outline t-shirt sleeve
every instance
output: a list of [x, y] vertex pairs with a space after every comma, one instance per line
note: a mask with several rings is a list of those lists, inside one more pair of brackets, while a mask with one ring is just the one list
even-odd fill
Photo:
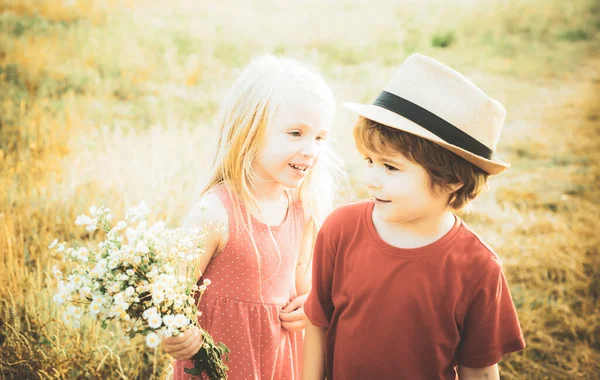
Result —
[[312, 287], [304, 306], [304, 310], [307, 317], [313, 325], [323, 327], [328, 327], [331, 320], [334, 308], [332, 298], [332, 285], [334, 269], [334, 253], [328, 240], [330, 236], [323, 227], [318, 233], [314, 248], [312, 268]]
[[456, 357], [458, 364], [473, 368], [482, 368], [498, 363], [505, 354], [525, 349], [525, 343], [519, 323], [515, 307], [512, 300], [506, 279], [501, 269], [501, 262], [493, 256], [488, 263], [483, 276], [476, 285], [466, 309], [460, 342]]

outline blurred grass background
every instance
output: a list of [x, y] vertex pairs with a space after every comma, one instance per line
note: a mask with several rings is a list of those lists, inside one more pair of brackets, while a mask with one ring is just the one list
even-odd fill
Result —
[[[168, 357], [148, 351], [139, 342], [123, 343], [119, 331], [103, 331], [93, 322], [84, 323], [81, 331], [66, 327], [52, 301], [53, 282], [50, 269], [57, 263], [45, 249], [54, 238], [69, 240], [95, 239], [74, 226], [75, 217], [94, 203], [110, 206], [119, 215], [143, 198], [158, 216], [176, 225], [185, 212], [209, 166], [215, 143], [214, 115], [220, 101], [242, 67], [257, 54], [270, 53], [291, 56], [319, 67], [338, 99], [371, 102], [401, 62], [413, 52], [426, 53], [459, 70], [507, 107], [508, 117], [497, 155], [514, 167], [491, 182], [490, 189], [474, 203], [475, 211], [463, 216], [501, 255], [528, 345], [525, 351], [507, 356], [500, 364], [503, 379], [593, 379], [600, 373], [600, 260], [598, 216], [600, 212], [600, 1], [461, 0], [450, 3], [439, 0], [295, 2], [258, 1], [245, 3], [229, 0], [210, 2], [139, 0], [0, 0], [0, 377], [9, 379], [162, 378], [168, 371]], [[339, 107], [334, 133], [337, 151], [345, 158], [356, 196], [366, 196], [361, 180], [361, 158], [354, 152], [350, 129], [355, 116]], [[349, 191], [340, 194], [340, 203], [351, 198]]]

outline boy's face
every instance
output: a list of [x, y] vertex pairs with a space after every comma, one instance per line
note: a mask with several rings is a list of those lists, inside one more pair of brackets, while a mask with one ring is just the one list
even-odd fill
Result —
[[402, 154], [380, 154], [373, 152], [366, 152], [365, 157], [368, 166], [367, 173], [367, 184], [370, 195], [375, 198], [375, 212], [377, 217], [386, 222], [406, 224], [440, 215], [448, 209], [448, 203], [451, 193], [440, 188], [433, 192], [430, 186], [429, 176], [423, 167], [407, 158]]

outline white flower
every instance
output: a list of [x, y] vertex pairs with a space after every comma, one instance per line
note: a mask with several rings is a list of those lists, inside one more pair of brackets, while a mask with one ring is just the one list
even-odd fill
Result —
[[58, 239], [54, 239], [54, 241], [47, 247], [50, 249], [52, 249], [57, 246], [58, 242]]
[[90, 295], [91, 293], [91, 289], [87, 286], [83, 286], [79, 291], [80, 294], [85, 297]]
[[155, 313], [157, 314], [153, 314], [148, 317], [148, 324], [150, 328], [156, 329], [160, 327], [162, 323], [162, 319], [160, 315], [161, 314]]
[[81, 324], [79, 320], [73, 320], [72, 325], [75, 328], [80, 328], [81, 326]]
[[62, 252], [66, 249], [65, 248], [64, 244], [59, 244], [57, 250], [57, 252]]
[[135, 294], [135, 290], [132, 286], [128, 286], [130, 287], [126, 288], [125, 293], [128, 296], [133, 296], [134, 292]]
[[146, 242], [141, 241], [139, 241], [136, 247], [136, 251], [143, 253], [145, 253], [144, 254], [149, 252], [149, 248], [148, 247], [145, 243]]
[[187, 325], [188, 325], [190, 320], [182, 314], [179, 314], [175, 316], [174, 323], [177, 328], [181, 328]]
[[127, 228], [127, 231], [126, 229], [125, 234], [129, 242], [133, 242], [136, 238], [137, 237], [137, 233], [135, 229], [133, 228]]
[[112, 231], [116, 232], [124, 229], [127, 227], [127, 223], [125, 221], [121, 221], [114, 227], [113, 227]]
[[163, 322], [167, 327], [172, 328], [176, 327], [175, 324], [175, 316], [171, 315], [165, 315], [163, 318]]
[[143, 318], [147, 319], [151, 316], [157, 314], [157, 310], [156, 307], [151, 307], [143, 312], [143, 315], [142, 313]]
[[73, 274], [69, 276], [69, 281], [75, 285], [79, 285], [80, 284], [82, 279], [81, 275], [77, 274]]
[[140, 221], [144, 219], [148, 215], [149, 211], [149, 210], [145, 202], [141, 202], [137, 207], [130, 208], [126, 215], [126, 220], [134, 222]]
[[90, 313], [95, 316], [96, 315], [101, 311], [101, 303], [97, 302], [93, 302], [89, 304]]
[[156, 268], [153, 268], [152, 270], [147, 273], [147, 278], [152, 279], [152, 278], [157, 276], [158, 274], [158, 272]]
[[68, 325], [72, 323], [74, 318], [73, 317], [68, 311], [65, 311], [63, 314], [63, 319], [64, 323]]
[[111, 293], [117, 293], [120, 289], [120, 284], [118, 282], [114, 282], [108, 286], [107, 290]]
[[115, 269], [118, 265], [119, 264], [119, 260], [115, 258], [112, 258], [108, 263], [108, 268], [111, 269]]
[[87, 226], [90, 225], [94, 225], [96, 224], [96, 220], [85, 215], [79, 215], [76, 219], [76, 225], [83, 225]]
[[153, 348], [157, 347], [160, 342], [160, 340], [159, 336], [155, 333], [149, 333], [146, 338], [146, 343], [148, 347]]
[[89, 232], [94, 232], [97, 228], [98, 227], [94, 224], [95, 225], [90, 225], [86, 226], [86, 230]]
[[65, 295], [61, 292], [54, 294], [53, 301], [58, 305], [62, 305], [65, 301]]
[[62, 278], [62, 273], [60, 269], [59, 269], [55, 264], [52, 269], [53, 274], [54, 276], [57, 280], [61, 280]]
[[164, 300], [164, 292], [158, 292], [152, 294], [152, 298], [155, 305], [160, 305]]
[[89, 211], [92, 216], [96, 216], [97, 212], [98, 212], [98, 208], [94, 205], [92, 205], [89, 209]]
[[88, 262], [88, 255], [89, 251], [84, 247], [81, 247], [76, 251], [76, 255], [77, 259], [84, 263]]
[[81, 312], [81, 308], [74, 306], [69, 306], [67, 310], [67, 312], [73, 316], [73, 318], [77, 319], [81, 318], [82, 313]]

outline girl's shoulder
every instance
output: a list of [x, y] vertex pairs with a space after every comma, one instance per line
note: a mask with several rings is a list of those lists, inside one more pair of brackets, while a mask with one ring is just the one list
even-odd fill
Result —
[[210, 191], [203, 195], [192, 205], [182, 226], [183, 230], [201, 226], [207, 227], [212, 231], [208, 238], [212, 240], [218, 241], [218, 247], [222, 247], [226, 244], [228, 236], [228, 226], [229, 220], [227, 209], [222, 199], [217, 192]]
[[183, 226], [190, 225], [197, 225], [203, 223], [214, 223], [221, 222], [227, 223], [228, 219], [227, 209], [218, 194], [210, 192], [203, 195], [192, 205]]

